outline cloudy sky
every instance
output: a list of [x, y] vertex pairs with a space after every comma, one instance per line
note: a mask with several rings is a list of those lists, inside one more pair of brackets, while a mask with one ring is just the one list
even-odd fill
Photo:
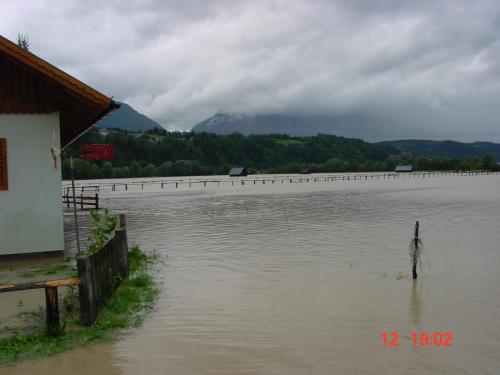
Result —
[[389, 0], [304, 1], [284, 0], [133, 0], [82, 1], [60, 0], [1, 0], [0, 34], [14, 41], [18, 33], [28, 34], [33, 52], [106, 94], [129, 104], [169, 128], [189, 129], [198, 122], [221, 110], [232, 113], [360, 116], [368, 121], [363, 126], [368, 134], [377, 134], [379, 138], [421, 138], [500, 141], [500, 1], [421, 0], [417, 1]]

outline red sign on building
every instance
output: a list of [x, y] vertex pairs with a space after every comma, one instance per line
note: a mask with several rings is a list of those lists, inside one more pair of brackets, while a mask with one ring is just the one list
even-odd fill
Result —
[[80, 147], [80, 157], [85, 160], [90, 161], [108, 160], [112, 160], [114, 155], [113, 154], [114, 150], [112, 144], [85, 144]]

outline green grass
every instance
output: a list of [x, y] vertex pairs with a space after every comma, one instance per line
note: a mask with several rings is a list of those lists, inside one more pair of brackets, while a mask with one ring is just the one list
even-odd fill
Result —
[[57, 264], [49, 265], [30, 269], [22, 271], [18, 273], [19, 276], [25, 278], [30, 278], [38, 276], [45, 276], [68, 272], [72, 266], [67, 263], [63, 264], [59, 263]]
[[136, 246], [131, 249], [129, 256], [130, 277], [126, 279], [100, 312], [95, 325], [88, 327], [83, 327], [73, 322], [62, 323], [67, 327], [64, 333], [56, 337], [50, 336], [43, 331], [27, 334], [16, 331], [8, 338], [0, 341], [0, 363], [7, 363], [27, 359], [48, 356], [75, 348], [85, 346], [96, 341], [112, 338], [115, 333], [122, 329], [137, 326], [143, 321], [146, 312], [153, 307], [157, 294], [157, 290], [149, 272], [156, 257], [147, 255]]

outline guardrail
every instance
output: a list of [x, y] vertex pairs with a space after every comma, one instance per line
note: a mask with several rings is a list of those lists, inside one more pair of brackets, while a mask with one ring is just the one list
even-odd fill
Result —
[[58, 295], [57, 288], [64, 286], [72, 286], [80, 284], [80, 278], [67, 278], [65, 279], [61, 279], [37, 282], [16, 284], [0, 284], [0, 293], [43, 288], [45, 289], [46, 305], [47, 331], [49, 335], [57, 335], [61, 332], [60, 327], [59, 310]]

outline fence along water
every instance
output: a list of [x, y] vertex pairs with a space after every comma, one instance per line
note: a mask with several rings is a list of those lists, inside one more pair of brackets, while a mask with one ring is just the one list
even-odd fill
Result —
[[79, 257], [77, 260], [78, 275], [80, 279], [79, 289], [81, 322], [85, 325], [92, 325], [96, 320], [99, 310], [112, 295], [129, 273], [128, 262], [128, 250], [125, 220], [124, 215], [120, 215], [120, 228], [116, 230], [114, 236], [102, 249], [97, 252], [87, 256]]
[[65, 193], [62, 197], [63, 203], [69, 209], [71, 205], [75, 205], [80, 208], [81, 211], [86, 209], [91, 210], [99, 210], [99, 197], [97, 192], [94, 196], [85, 196], [82, 194], [75, 196], [75, 199], [73, 199], [73, 196]]
[[[94, 180], [90, 182], [78, 181], [76, 188], [83, 192], [91, 191], [94, 192], [109, 192], [142, 191], [146, 187], [164, 189], [191, 188], [200, 187], [204, 188], [217, 186], [217, 187], [245, 185], [250, 184], [254, 185], [261, 184], [281, 184], [312, 183], [346, 181], [372, 180], [391, 179], [429, 178], [445, 176], [473, 176], [496, 175], [500, 172], [482, 171], [444, 171], [442, 172], [416, 172], [406, 173], [384, 172], [353, 173], [294, 175], [251, 175], [247, 177], [209, 177], [205, 178], [201, 177], [180, 178], [176, 179], [170, 178], [158, 178], [138, 180], [119, 180], [98, 182]], [[63, 182], [63, 189], [68, 189], [68, 181]]]

